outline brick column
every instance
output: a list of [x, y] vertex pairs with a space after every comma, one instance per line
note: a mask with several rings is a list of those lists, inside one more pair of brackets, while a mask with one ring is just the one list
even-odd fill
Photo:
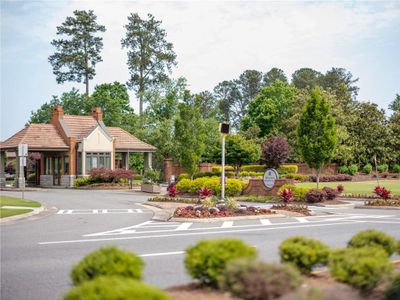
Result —
[[171, 176], [173, 175], [177, 175], [178, 174], [174, 174], [174, 170], [173, 161], [172, 159], [164, 159], [164, 182], [168, 182], [169, 181]]

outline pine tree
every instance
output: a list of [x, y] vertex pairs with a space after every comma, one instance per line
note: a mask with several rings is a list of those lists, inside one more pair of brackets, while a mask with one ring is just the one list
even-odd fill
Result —
[[64, 37], [60, 39], [54, 39], [51, 43], [56, 49], [55, 53], [48, 58], [53, 68], [53, 72], [56, 76], [57, 83], [62, 83], [69, 81], [82, 82], [82, 78], [86, 86], [86, 95], [89, 95], [89, 80], [93, 79], [96, 74], [95, 69], [95, 64], [102, 61], [100, 54], [103, 45], [102, 38], [96, 34], [100, 32], [105, 32], [105, 27], [96, 22], [97, 17], [92, 10], [86, 11], [75, 10], [73, 17], [67, 17], [65, 21], [62, 25], [57, 27], [57, 35]]

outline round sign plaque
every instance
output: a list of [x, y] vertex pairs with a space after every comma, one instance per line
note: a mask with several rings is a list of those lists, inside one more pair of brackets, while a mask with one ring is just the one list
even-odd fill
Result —
[[274, 185], [276, 180], [279, 179], [279, 175], [277, 171], [274, 169], [267, 169], [264, 174], [263, 178], [263, 182], [266, 188], [272, 189]]

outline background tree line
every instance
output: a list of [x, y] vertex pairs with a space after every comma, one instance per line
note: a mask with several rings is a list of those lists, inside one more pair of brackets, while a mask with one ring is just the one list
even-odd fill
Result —
[[[168, 74], [176, 63], [176, 55], [161, 23], [149, 14], [144, 20], [137, 14], [129, 14], [125, 38], [120, 42], [127, 51], [127, 63], [130, 74], [126, 84], [116, 82], [97, 85], [89, 96], [89, 80], [95, 76], [95, 64], [101, 61], [102, 38], [100, 34], [106, 30], [104, 26], [97, 24], [96, 17], [93, 11], [76, 11], [56, 30], [61, 39], [51, 42], [57, 49], [49, 59], [58, 83], [67, 81], [86, 82], [86, 93], [82, 94], [76, 88], [53, 98], [31, 115], [30, 123], [49, 122], [51, 108], [57, 104], [62, 104], [67, 114], [88, 114], [93, 106], [101, 107], [104, 112], [104, 121], [107, 126], [119, 126], [158, 148], [155, 159], [160, 167], [164, 158], [173, 158], [181, 162], [187, 170], [193, 170], [199, 162], [219, 162], [220, 141], [217, 124], [222, 121], [230, 122], [237, 137], [231, 137], [227, 144], [238, 154], [238, 147], [255, 161], [259, 158], [252, 149], [271, 136], [281, 136], [286, 138], [290, 147], [289, 161], [303, 161], [297, 131], [300, 121], [300, 117], [313, 89], [318, 87], [331, 109], [336, 126], [337, 141], [333, 161], [343, 165], [354, 163], [362, 165], [370, 162], [375, 154], [379, 161], [392, 164], [400, 162], [400, 95], [396, 97], [389, 107], [394, 113], [389, 117], [374, 103], [362, 102], [357, 99], [358, 92], [357, 81], [349, 71], [342, 68], [332, 68], [324, 73], [308, 68], [297, 69], [289, 79], [281, 69], [273, 68], [266, 72], [255, 70], [246, 70], [236, 78], [222, 81], [210, 91], [192, 93], [188, 88], [185, 78], [171, 79]], [[140, 104], [139, 114], [135, 113], [130, 105], [128, 87], [135, 91]], [[136, 160], [132, 159], [132, 164], [141, 165]]]

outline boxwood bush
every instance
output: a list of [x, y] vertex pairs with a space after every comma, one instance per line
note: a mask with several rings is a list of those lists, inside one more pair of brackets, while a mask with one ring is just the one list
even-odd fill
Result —
[[396, 252], [396, 240], [392, 237], [384, 232], [372, 229], [368, 229], [370, 230], [365, 230], [358, 233], [352, 237], [348, 243], [348, 247], [355, 248], [370, 247], [374, 246], [375, 247], [381, 247], [389, 256]]
[[388, 300], [399, 300], [400, 298], [400, 273], [398, 273], [386, 289], [385, 294], [385, 299]]
[[303, 281], [299, 272], [291, 266], [282, 264], [271, 264], [253, 260], [241, 259], [239, 260], [234, 260], [228, 263], [220, 281], [220, 287], [225, 290], [227, 290], [233, 295], [238, 298], [246, 300], [268, 300], [278, 298], [298, 288]]
[[380, 164], [382, 165], [378, 165], [377, 168], [379, 173], [383, 173], [388, 171], [388, 165], [386, 164]]
[[[194, 194], [198, 192], [199, 189], [204, 187], [208, 188], [212, 190], [214, 195], [220, 195], [221, 191], [221, 182], [220, 184], [221, 178], [219, 177], [201, 177], [194, 180], [187, 179], [183, 179], [178, 182], [176, 186], [177, 189], [182, 192], [186, 192]], [[237, 179], [231, 178], [227, 178], [225, 188], [225, 192], [226, 196], [236, 196], [240, 195], [243, 189], [247, 184]]]
[[400, 173], [400, 164], [395, 164], [393, 167], [392, 172], [395, 173]]
[[348, 167], [344, 165], [345, 166], [339, 166], [338, 169], [338, 173], [343, 174], [347, 174], [348, 172]]
[[349, 166], [348, 169], [348, 174], [354, 176], [358, 171], [358, 166], [354, 164], [353, 164]]
[[106, 275], [110, 276], [115, 275], [132, 278], [133, 279], [141, 279], [143, 266], [143, 262], [141, 258], [132, 253], [120, 250], [118, 248], [110, 246], [112, 247], [103, 247], [85, 256], [78, 264], [73, 267], [71, 274], [71, 278], [74, 284], [77, 285], [89, 280], [91, 280], [99, 276]]
[[326, 265], [330, 251], [329, 247], [320, 241], [299, 236], [294, 237], [284, 240], [279, 247], [279, 252], [281, 261], [289, 264], [297, 268], [301, 273], [305, 274], [309, 274], [314, 266], [319, 265]]
[[350, 248], [332, 251], [331, 255], [330, 253], [328, 266], [332, 277], [341, 282], [347, 283], [363, 292], [368, 292], [377, 286], [386, 276], [390, 275], [393, 269], [393, 266], [388, 258], [387, 253], [382, 248], [372, 247], [365, 247], [363, 248]]
[[195, 245], [186, 249], [186, 255], [184, 261], [185, 267], [188, 273], [194, 278], [199, 280], [202, 284], [215, 287], [218, 285], [219, 278], [223, 273], [228, 262], [235, 259], [242, 258], [247, 258], [251, 259], [256, 258], [257, 254], [256, 250], [242, 241], [237, 239], [218, 239], [212, 240], [201, 241]]
[[371, 173], [373, 168], [371, 164], [366, 164], [363, 168], [362, 170], [364, 172], [362, 173], [369, 174]]
[[171, 298], [164, 292], [155, 287], [150, 286], [130, 278], [114, 276], [101, 276], [93, 280], [85, 282], [69, 291], [63, 298], [63, 300], [119, 300], [123, 299], [146, 300], [170, 300]]

